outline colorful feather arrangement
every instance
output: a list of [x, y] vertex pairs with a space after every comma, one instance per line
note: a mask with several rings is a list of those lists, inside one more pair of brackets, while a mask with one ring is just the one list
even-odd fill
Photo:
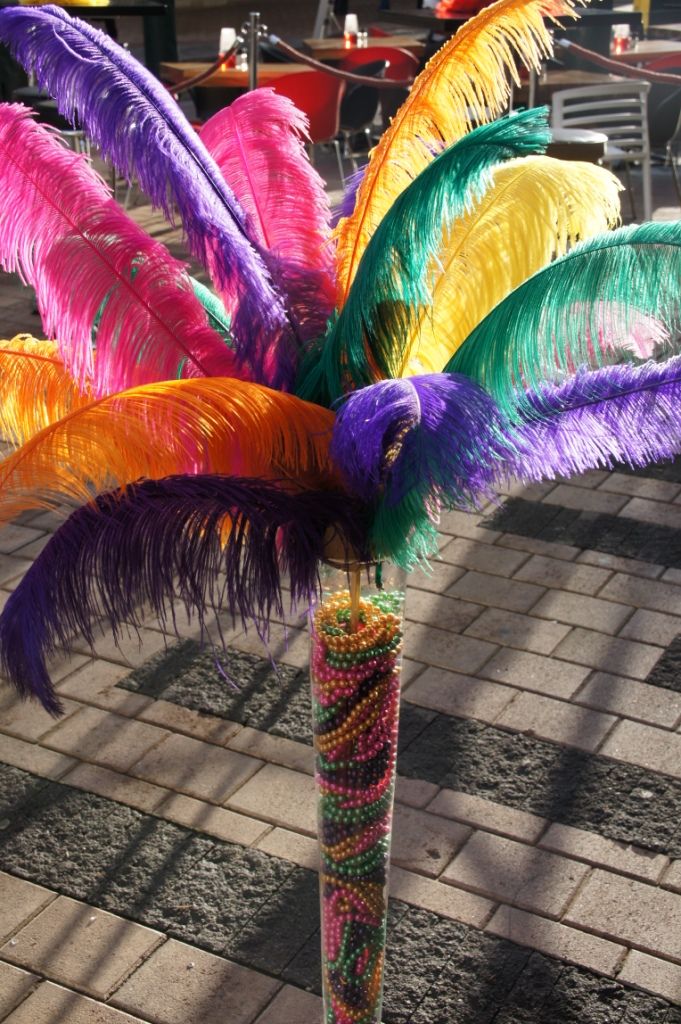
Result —
[[[304, 121], [288, 104], [267, 91], [244, 99], [203, 129], [211, 155], [158, 86], [109, 40], [54, 8], [0, 11], [0, 36], [59, 98], [60, 110], [80, 117], [94, 140], [170, 214], [177, 203], [191, 249], [213, 273], [221, 296], [191, 280], [147, 239], [115, 218], [105, 187], [82, 162], [55, 156], [37, 129], [10, 108], [0, 115], [3, 131], [25, 132], [22, 147], [41, 166], [30, 180], [56, 200], [57, 165], [75, 198], [41, 208], [13, 183], [29, 167], [8, 143], [0, 224], [6, 263], [36, 282], [43, 314], [64, 362], [50, 349], [0, 354], [16, 360], [0, 391], [6, 413], [2, 428], [20, 448], [0, 464], [0, 516], [6, 520], [24, 508], [80, 503], [0, 618], [0, 656], [14, 683], [54, 707], [43, 658], [75, 628], [90, 637], [90, 622], [103, 616], [114, 630], [136, 619], [136, 601], [149, 600], [160, 615], [175, 593], [199, 611], [220, 605], [262, 627], [271, 611], [281, 612], [280, 571], [290, 571], [298, 600], [312, 598], [326, 531], [334, 528], [363, 557], [393, 559], [410, 568], [435, 551], [440, 510], [476, 506], [511, 472], [527, 480], [626, 459], [635, 464], [672, 453], [681, 443], [676, 410], [678, 362], [639, 365], [642, 358], [675, 354], [678, 339], [681, 224], [655, 224], [610, 231], [618, 217], [617, 182], [600, 168], [561, 164], [540, 155], [547, 138], [544, 112], [532, 111], [490, 124], [505, 104], [518, 59], [535, 67], [551, 46], [545, 20], [572, 13], [567, 0], [498, 0], [466, 24], [426, 67], [359, 180], [350, 186], [333, 248], [328, 239], [329, 209], [303, 151]], [[117, 287], [157, 325], [140, 333], [136, 318], [117, 301]], [[36, 414], [23, 410], [32, 379], [46, 396]], [[51, 269], [52, 249], [72, 252], [69, 275]], [[130, 584], [129, 595], [104, 585], [113, 576]], [[108, 286], [90, 267], [107, 257]], [[226, 567], [234, 580], [223, 594], [217, 582]], [[103, 223], [116, 256], [96, 240]], [[337, 309], [326, 327], [337, 275]], [[296, 373], [300, 395], [285, 395]]]

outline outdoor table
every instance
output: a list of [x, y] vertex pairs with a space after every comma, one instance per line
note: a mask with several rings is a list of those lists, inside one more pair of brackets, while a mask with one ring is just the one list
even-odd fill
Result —
[[681, 63], [681, 40], [665, 39], [650, 39], [640, 41], [634, 49], [624, 51], [617, 54], [611, 54], [611, 59], [620, 63], [628, 65], [646, 64], [655, 59], [666, 57], [678, 57]]
[[[359, 47], [346, 45], [342, 38], [304, 39], [304, 42], [316, 60], [331, 62], [341, 61], [349, 51]], [[392, 47], [407, 50], [418, 57], [422, 54], [425, 48], [424, 42], [413, 35], [402, 34], [384, 37], [370, 38], [367, 45], [369, 49], [373, 46]]]
[[512, 106], [532, 106], [546, 104], [550, 104], [553, 93], [559, 90], [587, 86], [593, 86], [595, 92], [600, 85], [627, 80], [618, 76], [603, 73], [586, 71], [579, 69], [562, 69], [549, 71], [537, 76], [534, 88], [534, 97], [530, 96], [531, 81], [524, 81], [519, 88], [514, 88], [512, 99]]
[[[208, 70], [211, 66], [209, 62], [179, 61], [179, 62], [163, 62], [160, 67], [160, 76], [162, 80], [175, 84], [180, 84]], [[224, 64], [213, 75], [201, 82], [201, 87], [220, 87], [242, 89], [247, 89], [249, 82], [249, 70], [241, 70]], [[284, 76], [313, 70], [309, 65], [300, 63], [258, 63], [258, 85], [267, 85]]]
[[608, 138], [604, 133], [586, 129], [555, 128], [551, 132], [551, 141], [546, 151], [547, 155], [565, 160], [576, 160], [594, 163], [598, 163], [605, 154]]

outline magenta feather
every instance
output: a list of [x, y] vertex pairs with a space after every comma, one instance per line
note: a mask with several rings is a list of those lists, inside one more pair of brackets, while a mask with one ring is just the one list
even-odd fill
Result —
[[333, 253], [330, 241], [330, 208], [323, 181], [310, 163], [305, 147], [309, 134], [308, 119], [292, 101], [268, 88], [261, 88], [242, 96], [213, 116], [202, 128], [200, 136], [247, 215], [249, 233], [263, 249], [268, 268], [286, 296], [288, 306], [301, 340], [307, 340], [323, 333], [335, 300], [335, 277]]
[[[85, 159], [63, 146], [55, 133], [36, 124], [25, 107], [0, 104], [0, 187], [4, 202], [0, 219], [0, 261], [5, 269], [17, 272], [34, 287], [46, 332], [58, 339], [63, 360], [79, 385], [100, 395], [159, 380], [203, 376], [241, 376], [233, 353], [218, 333], [209, 326], [205, 310], [196, 298], [184, 267], [122, 212], [109, 195], [108, 188]], [[93, 326], [98, 318], [95, 357], [92, 344]]]
[[50, 5], [39, 8], [13, 7], [0, 10], [0, 38], [24, 66], [35, 74], [39, 85], [55, 97], [61, 114], [82, 125], [101, 153], [130, 180], [135, 177], [156, 206], [160, 207], [172, 223], [178, 213], [191, 251], [211, 275], [230, 314], [237, 360], [250, 368], [253, 380], [288, 389], [295, 370], [295, 344], [284, 306], [259, 252], [247, 233], [246, 216], [217, 167], [173, 98], [148, 70], [100, 30]]

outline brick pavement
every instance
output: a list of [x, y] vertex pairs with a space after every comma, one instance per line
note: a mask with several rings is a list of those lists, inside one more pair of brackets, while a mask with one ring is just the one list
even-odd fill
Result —
[[[681, 1019], [681, 645], [681, 465], [641, 473], [603, 472], [526, 489], [514, 485], [500, 508], [490, 505], [481, 516], [444, 515], [441, 557], [430, 575], [414, 574], [409, 593], [402, 740], [391, 889], [394, 898], [386, 1023], [534, 1024], [563, 1021], [678, 1024]], [[0, 1019], [13, 1024], [218, 1024], [304, 1024], [320, 1018], [316, 957], [314, 804], [305, 686], [306, 638], [302, 629], [274, 624], [271, 650], [282, 671], [275, 677], [253, 633], [233, 632], [230, 670], [243, 689], [231, 691], [192, 642], [193, 625], [180, 626], [187, 643], [167, 653], [160, 623], [150, 622], [117, 651], [109, 637], [57, 664], [66, 717], [58, 721], [0, 691]], [[10, 592], [59, 520], [53, 513], [30, 513], [0, 534], [0, 602]], [[23, 292], [5, 277], [0, 284], [0, 309], [6, 334], [39, 329]], [[154, 229], [161, 223], [142, 208], [137, 216]]]

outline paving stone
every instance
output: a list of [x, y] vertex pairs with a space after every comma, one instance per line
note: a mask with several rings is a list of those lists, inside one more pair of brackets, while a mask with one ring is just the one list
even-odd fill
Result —
[[493, 722], [514, 697], [517, 691], [509, 687], [487, 682], [468, 676], [435, 668], [429, 668], [411, 685], [405, 697], [407, 701], [450, 714], [458, 714]]
[[27, 921], [55, 898], [55, 894], [44, 888], [33, 884], [22, 879], [14, 877], [4, 872], [0, 872], [0, 904], [2, 911], [0, 918], [0, 942], [4, 942]]
[[499, 535], [491, 527], [489, 517], [481, 516], [459, 511], [446, 511], [441, 513], [438, 529], [441, 533], [448, 534], [458, 537], [463, 537], [484, 543], [493, 544]]
[[486, 927], [488, 932], [563, 960], [578, 964], [603, 974], [614, 975], [626, 952], [626, 947], [566, 926], [557, 922], [508, 906], [500, 906]]
[[681, 617], [663, 614], [639, 608], [620, 631], [619, 635], [625, 637], [665, 647], [672, 642], [677, 635], [681, 634]]
[[543, 594], [543, 588], [531, 584], [473, 571], [469, 571], [449, 589], [448, 595], [462, 598], [476, 603], [518, 612], [527, 612]]
[[246, 846], [254, 844], [267, 830], [267, 825], [231, 811], [173, 792], [155, 811], [159, 816], [227, 841]]
[[95, 641], [92, 647], [83, 640], [74, 644], [74, 650], [106, 660], [130, 667], [141, 666], [148, 658], [161, 651], [166, 649], [166, 641], [164, 635], [155, 631], [141, 627], [138, 634], [132, 627], [128, 634], [123, 631], [116, 642], [111, 633], [107, 631], [101, 636], [95, 636]]
[[82, 702], [96, 705], [99, 697], [106, 694], [120, 681], [126, 678], [130, 670], [124, 666], [100, 659], [88, 659], [85, 663], [61, 681], [56, 684], [56, 689], [60, 697], [68, 697]]
[[160, 934], [82, 903], [60, 896], [14, 936], [13, 944], [6, 943], [0, 951], [0, 955], [19, 966], [44, 974], [51, 979], [82, 990], [91, 995], [105, 999], [127, 973], [163, 939]]
[[6, 764], [22, 769], [53, 779], [59, 778], [76, 764], [74, 758], [16, 738], [0, 734], [0, 760]]
[[527, 559], [527, 554], [507, 549], [501, 549], [486, 543], [476, 543], [475, 541], [458, 538], [450, 541], [441, 549], [440, 556], [445, 562], [452, 563], [461, 567], [501, 576], [510, 577]]
[[672, 584], [659, 581], [647, 580], [618, 573], [612, 577], [600, 593], [601, 597], [611, 600], [629, 604], [635, 607], [639, 607], [677, 615], [681, 615], [681, 587]]
[[279, 987], [279, 983], [268, 977], [171, 939], [140, 967], [114, 995], [113, 1004], [129, 1012], [141, 1014], [154, 1024], [186, 1024], [192, 1020], [206, 1024], [224, 1024], [226, 1007], [230, 1008], [230, 1024], [250, 1024], [261, 1010], [269, 1003]]
[[678, 721], [681, 714], [681, 696], [664, 690], [656, 686], [638, 682], [628, 678], [597, 672], [589, 680], [573, 699], [581, 704], [617, 715], [641, 720], [668, 728], [673, 728]]
[[545, 503], [559, 506], [580, 511], [586, 510], [595, 512], [617, 514], [627, 503], [627, 497], [595, 490], [591, 491], [571, 484], [560, 484], [549, 493], [544, 499]]
[[675, 959], [681, 958], [681, 896], [655, 886], [596, 868], [578, 894], [565, 916], [565, 922], [635, 946], [647, 952]]
[[229, 650], [219, 656], [223, 673], [218, 671], [214, 653], [201, 649], [195, 641], [184, 641], [164, 654], [151, 659], [141, 668], [130, 674], [121, 684], [126, 688], [190, 708], [201, 713], [220, 717], [266, 732], [284, 736], [311, 745], [309, 680], [307, 674], [281, 664], [276, 674], [270, 662], [264, 658]]
[[[36, 976], [5, 963], [0, 962], [0, 1019], [5, 1020], [6, 1015], [19, 1003], [39, 980]], [[31, 1020], [31, 1024], [37, 1020], [34, 1016]]]
[[[496, 546], [522, 551], [546, 558], [568, 561], [572, 561], [576, 559], [580, 549], [570, 545], [538, 539], [534, 537], [517, 535], [510, 533], [505, 533], [499, 539]], [[542, 585], [551, 586], [550, 582]]]
[[29, 559], [21, 557], [14, 557], [6, 555], [0, 555], [0, 584], [8, 589], [11, 589], [11, 584], [21, 578], [30, 567], [32, 563]]
[[579, 564], [545, 556], [534, 555], [515, 572], [514, 578], [544, 587], [557, 588], [584, 594], [593, 595], [606, 583], [611, 573], [606, 569], [588, 565]]
[[278, 764], [296, 771], [312, 774], [314, 770], [314, 754], [312, 749], [304, 744], [278, 736], [272, 736], [264, 732], [246, 726], [241, 728], [227, 744], [230, 750], [236, 750], [270, 763]]
[[262, 838], [255, 844], [258, 849], [273, 856], [278, 857], [314, 871], [319, 869], [319, 850], [317, 840], [310, 837], [281, 828], [273, 828], [266, 832]]
[[[47, 712], [36, 702], [23, 700], [13, 693], [3, 690], [0, 694], [0, 732], [31, 742], [37, 739], [55, 726], [55, 718]], [[81, 706], [70, 701], [64, 703], [64, 719], [73, 714]]]
[[576, 628], [555, 649], [554, 656], [568, 661], [613, 673], [619, 673], [643, 680], [655, 665], [661, 654], [660, 648], [614, 637], [586, 629]]
[[30, 543], [40, 538], [43, 533], [39, 530], [24, 526], [17, 525], [13, 523], [4, 524], [0, 533], [0, 553], [5, 554], [10, 554]]
[[[165, 734], [166, 738], [135, 763], [132, 771], [135, 776], [180, 792], [216, 803], [222, 803], [261, 767], [262, 761], [179, 734]], [[143, 728], [156, 728], [151, 725]]]
[[547, 825], [546, 819], [469, 794], [443, 788], [428, 806], [430, 812], [470, 824], [479, 828], [530, 843], [534, 843], [544, 831]]
[[543, 657], [532, 653], [502, 649], [480, 670], [480, 674], [489, 679], [509, 685], [567, 699], [573, 695], [585, 681], [589, 674], [588, 669], [551, 658]]
[[236, 650], [262, 658], [263, 654], [268, 652], [272, 659], [278, 664], [286, 665], [300, 669], [306, 668], [309, 661], [309, 638], [306, 630], [293, 628], [289, 626], [285, 627], [272, 621], [269, 628], [269, 634], [266, 648], [261, 639], [253, 629], [246, 633], [240, 635], [234, 639], [231, 646]]
[[124, 804], [142, 811], [152, 812], [168, 795], [168, 790], [122, 774], [98, 766], [87, 764], [79, 764], [63, 777], [64, 784], [85, 790]]
[[408, 733], [398, 759], [398, 771], [405, 776], [426, 780], [443, 787], [477, 796], [511, 807], [623, 841], [681, 858], [679, 819], [681, 812], [681, 782], [632, 765], [561, 746], [516, 732], [510, 733], [481, 723], [442, 715], [424, 721], [421, 717], [432, 713], [404, 703], [401, 717]]
[[559, 918], [588, 870], [585, 865], [490, 833], [475, 832], [460, 852], [442, 874], [442, 881], [462, 886], [487, 897], [555, 918]]
[[287, 985], [277, 993], [274, 999], [261, 1015], [257, 1019], [256, 1024], [309, 1024], [313, 1021], [321, 1020], [323, 1013], [322, 1000], [318, 996]]
[[678, 778], [681, 777], [681, 736], [641, 723], [630, 721], [620, 721], [614, 731], [607, 739], [601, 751], [603, 755], [627, 761], [658, 772], [663, 772]]
[[582, 708], [538, 694], [522, 693], [499, 717], [496, 724], [502, 727], [510, 728], [589, 751], [595, 751], [609, 732], [616, 720], [613, 716]]
[[[228, 722], [216, 716], [203, 714], [161, 699], [149, 703], [139, 715], [139, 719], [162, 727], [174, 732], [184, 733], [195, 738], [223, 745], [242, 729], [237, 723]], [[129, 698], [138, 696], [128, 694]]]
[[397, 805], [395, 808], [392, 835], [391, 859], [402, 867], [433, 878], [438, 876], [471, 834], [470, 828], [454, 821], [445, 821], [440, 817], [418, 809]]
[[681, 635], [672, 641], [647, 677], [646, 682], [655, 687], [660, 687], [681, 693]]
[[[432, 592], [422, 589], [411, 588], [407, 594], [406, 609], [406, 615], [409, 622], [417, 622], [425, 624], [434, 624], [440, 629], [456, 633], [462, 633], [481, 613], [484, 608], [480, 605], [448, 597], [441, 592]], [[446, 589], [447, 584], [443, 584], [442, 590]]]
[[647, 522], [675, 529], [679, 528], [679, 513], [676, 507], [665, 504], [660, 501], [653, 501], [643, 498], [636, 497], [631, 499], [620, 511], [621, 515], [638, 521]]
[[493, 904], [485, 898], [409, 871], [392, 864], [389, 881], [391, 896], [419, 908], [432, 911], [442, 916], [477, 927], [482, 927], [492, 912]]
[[674, 483], [641, 476], [626, 475], [616, 472], [609, 475], [599, 486], [599, 490], [644, 498], [660, 502], [672, 502], [680, 492], [679, 482]]
[[132, 721], [120, 715], [90, 707], [84, 707], [43, 738], [43, 744], [63, 753], [119, 771], [125, 772], [147, 751], [167, 735], [165, 731], [144, 723]]
[[631, 950], [628, 955], [618, 976], [619, 980], [638, 986], [646, 990], [660, 995], [676, 1003], [681, 1002], [681, 966], [669, 962], [636, 950]]
[[[463, 568], [439, 560], [439, 556], [432, 560], [427, 568], [420, 567], [410, 575], [406, 606], [409, 613], [417, 599], [412, 597], [412, 593], [416, 591], [432, 592], [438, 596], [442, 594], [458, 580], [466, 572]], [[460, 601], [460, 609], [462, 612], [466, 603]]]
[[577, 562], [599, 567], [603, 569], [651, 579], [663, 578], [665, 570], [663, 565], [656, 565], [632, 558], [621, 557], [614, 554], [587, 549], [578, 554]]
[[485, 611], [466, 631], [466, 635], [477, 636], [498, 644], [543, 654], [550, 654], [557, 645], [569, 632], [570, 627], [556, 622], [547, 622], [535, 617], [491, 608]]
[[[489, 520], [490, 526], [528, 539], [528, 549], [541, 554], [551, 554], [551, 549], [543, 550], [529, 545], [538, 545], [543, 541], [581, 548], [618, 558], [635, 559], [638, 565], [648, 562], [652, 564], [655, 576], [660, 575], [660, 567], [681, 565], [681, 530], [597, 512], [587, 513], [533, 501], [511, 498]], [[500, 543], [508, 543], [506, 534]], [[559, 546], [553, 553], [558, 557]]]
[[659, 881], [669, 861], [665, 856], [630, 845], [615, 842], [593, 833], [563, 825], [553, 823], [539, 841], [539, 847], [585, 861], [591, 864], [607, 867], [618, 873], [627, 874], [652, 882]]
[[406, 656], [425, 662], [433, 666], [444, 668], [466, 674], [475, 672], [493, 655], [497, 648], [493, 645], [483, 641], [463, 636], [454, 636], [446, 631], [416, 623], [406, 632], [404, 643]]
[[439, 791], [439, 787], [431, 783], [416, 779], [409, 779], [398, 775], [396, 779], [395, 794], [395, 799], [399, 802], [413, 807], [422, 808], [426, 806], [436, 796]]
[[588, 628], [599, 632], [613, 634], [617, 633], [632, 614], [631, 606], [602, 600], [582, 594], [580, 595], [555, 591], [546, 594], [532, 609], [533, 615]]
[[56, 1024], [119, 1024], [143, 1024], [139, 1017], [134, 1017], [57, 985], [47, 982], [39, 987], [8, 1019], [6, 1024]]
[[316, 836], [316, 801], [314, 780], [307, 775], [274, 765], [266, 765], [261, 771], [233, 794], [227, 802], [230, 808], [271, 823]]

